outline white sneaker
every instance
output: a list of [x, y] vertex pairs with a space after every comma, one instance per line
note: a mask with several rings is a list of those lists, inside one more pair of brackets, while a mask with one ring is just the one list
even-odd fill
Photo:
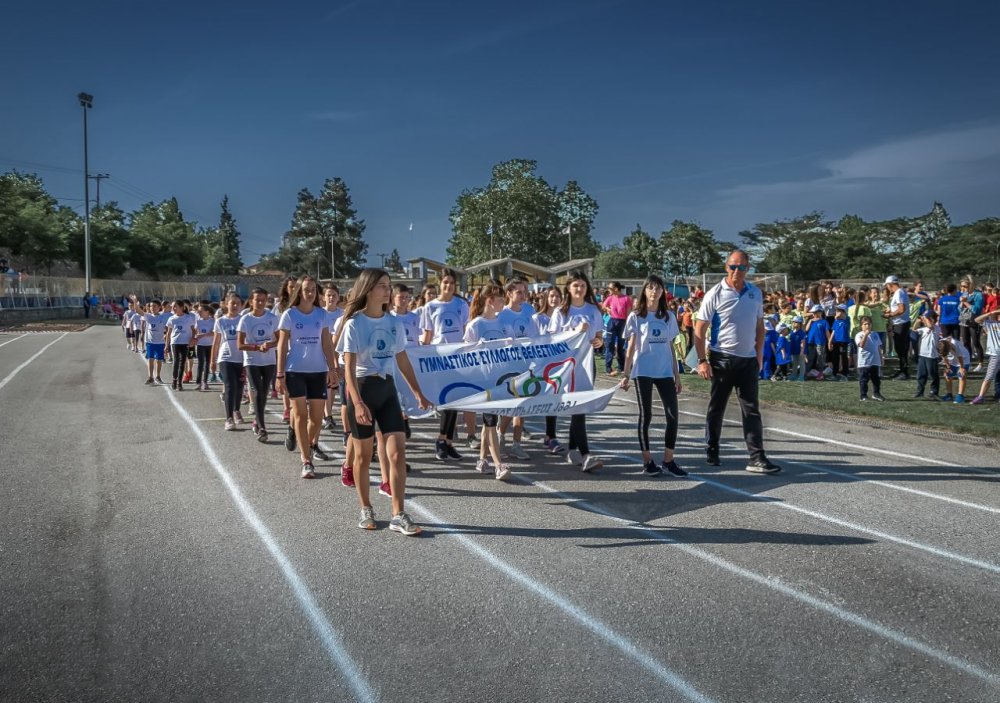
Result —
[[530, 458], [530, 455], [524, 450], [519, 442], [515, 441], [512, 444], [508, 452], [509, 455], [519, 460], [526, 460]]
[[471, 450], [476, 450], [480, 447], [480, 442], [479, 438], [475, 435], [469, 436], [467, 441], [468, 445]]
[[568, 463], [574, 465], [578, 466], [582, 466], [584, 462], [584, 459], [582, 455], [577, 449], [572, 449], [567, 452], [566, 459]]
[[973, 370], [974, 373], [982, 372], [983, 368], [981, 363], [980, 362]]
[[481, 459], [477, 461], [475, 468], [476, 471], [484, 474], [489, 472], [489, 461], [485, 459]]
[[583, 464], [581, 468], [584, 473], [588, 473], [604, 466], [603, 461], [599, 458], [592, 455], [585, 455]]
[[508, 478], [511, 474], [510, 467], [506, 464], [500, 463], [502, 464], [497, 465], [495, 471], [495, 476], [497, 480], [504, 480]]

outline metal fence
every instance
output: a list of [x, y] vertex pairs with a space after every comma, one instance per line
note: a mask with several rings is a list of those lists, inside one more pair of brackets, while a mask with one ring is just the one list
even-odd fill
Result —
[[[0, 274], [0, 309], [82, 308], [86, 279]], [[98, 298], [100, 307], [106, 304], [119, 306], [133, 293], [142, 300], [157, 299], [178, 299], [219, 301], [233, 285], [213, 282], [184, 282], [92, 279], [92, 294]]]

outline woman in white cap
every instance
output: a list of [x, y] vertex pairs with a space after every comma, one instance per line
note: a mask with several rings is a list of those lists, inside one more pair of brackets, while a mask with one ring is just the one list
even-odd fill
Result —
[[899, 371], [893, 376], [893, 380], [909, 380], [908, 361], [910, 346], [910, 333], [911, 321], [909, 313], [909, 297], [905, 288], [900, 286], [898, 277], [890, 274], [885, 281], [885, 286], [891, 293], [889, 309], [882, 315], [891, 321], [891, 335], [894, 349], [899, 361]]

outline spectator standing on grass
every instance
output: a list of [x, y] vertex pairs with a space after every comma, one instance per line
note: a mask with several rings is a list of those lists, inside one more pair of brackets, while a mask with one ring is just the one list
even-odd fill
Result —
[[979, 363], [978, 370], [982, 370], [981, 365], [984, 359], [984, 352], [981, 341], [982, 327], [974, 321], [985, 311], [986, 300], [983, 292], [974, 287], [971, 279], [965, 278], [960, 285], [960, 308], [959, 313], [960, 335], [962, 343]]
[[608, 285], [608, 293], [600, 304], [602, 311], [611, 316], [607, 324], [605, 344], [605, 363], [606, 373], [613, 376], [617, 375], [613, 370], [613, 361], [617, 359], [619, 373], [623, 370], [625, 361], [625, 346], [624, 331], [627, 318], [632, 309], [632, 297], [622, 294], [620, 282], [614, 281]]
[[982, 326], [987, 338], [987, 346], [986, 350], [989, 357], [986, 373], [977, 396], [970, 403], [974, 405], [978, 405], [984, 402], [984, 397], [988, 391], [991, 384], [995, 382], [1000, 369], [1000, 307], [977, 317], [976, 322]]
[[763, 441], [763, 425], [759, 405], [759, 372], [762, 362], [764, 336], [762, 292], [746, 280], [750, 256], [742, 250], [735, 250], [726, 259], [726, 277], [706, 293], [698, 312], [695, 328], [695, 346], [698, 359], [697, 373], [704, 379], [711, 381], [710, 399], [706, 417], [707, 463], [716, 466], [721, 464], [719, 450], [725, 409], [732, 391], [736, 388], [740, 404], [745, 441], [751, 456], [745, 470], [755, 473], [776, 473], [781, 469], [766, 458]]
[[958, 336], [959, 328], [960, 304], [960, 300], [957, 287], [954, 283], [949, 283], [946, 287], [945, 294], [938, 298], [935, 305], [935, 310], [938, 316], [942, 336], [947, 337]]
[[885, 287], [891, 294], [888, 309], [882, 314], [885, 318], [891, 321], [893, 346], [899, 362], [899, 370], [892, 378], [896, 380], [909, 380], [908, 359], [910, 344], [910, 301], [906, 290], [900, 285], [898, 277], [890, 274], [885, 281]]
[[824, 315], [824, 308], [816, 303], [809, 311], [811, 316], [805, 325], [806, 362], [805, 367], [805, 378], [814, 378], [819, 381], [824, 378], [824, 369], [827, 349], [830, 342], [830, 331]]
[[872, 400], [885, 401], [881, 393], [881, 339], [872, 328], [873, 318], [866, 316], [861, 319], [859, 331], [854, 339], [858, 352], [858, 361], [857, 365], [860, 390], [860, 400], [865, 402], [868, 398], [869, 381], [873, 390]]
[[935, 401], [940, 400], [939, 393], [939, 347], [940, 336], [937, 330], [937, 315], [932, 311], [928, 311], [921, 318], [922, 326], [915, 331], [919, 337], [918, 348], [917, 388], [913, 398], [923, 398], [926, 383], [929, 379], [931, 388], [930, 399]]

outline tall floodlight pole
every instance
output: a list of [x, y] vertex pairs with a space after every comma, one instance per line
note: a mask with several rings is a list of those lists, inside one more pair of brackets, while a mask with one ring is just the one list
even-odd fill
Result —
[[84, 174], [85, 196], [84, 200], [85, 212], [85, 226], [84, 230], [85, 244], [85, 294], [89, 295], [91, 291], [91, 261], [90, 238], [90, 216], [89, 183], [88, 144], [87, 113], [92, 106], [93, 96], [82, 92], [78, 94], [79, 103], [83, 109], [84, 163]]

